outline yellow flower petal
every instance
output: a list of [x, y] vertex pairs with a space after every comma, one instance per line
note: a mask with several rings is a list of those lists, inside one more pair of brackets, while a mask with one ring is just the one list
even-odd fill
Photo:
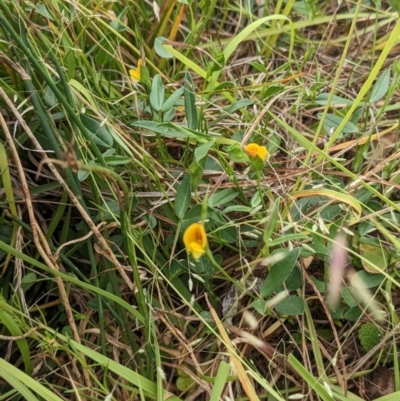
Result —
[[140, 72], [140, 68], [143, 63], [143, 61], [144, 60], [140, 59], [138, 61], [137, 67], [138, 68], [129, 70], [129, 73], [134, 83], [139, 82], [141, 77]]
[[255, 143], [250, 143], [244, 147], [244, 151], [251, 157], [253, 158], [258, 157], [262, 160], [264, 161], [267, 157], [268, 156], [268, 152], [265, 146], [261, 146]]
[[199, 223], [194, 223], [187, 228], [184, 233], [183, 237], [183, 241], [187, 251], [189, 253], [196, 259], [199, 259], [205, 252], [207, 245], [207, 238], [205, 230], [203, 225]]
[[197, 260], [205, 253], [205, 249], [201, 247], [202, 246], [194, 242], [190, 244], [190, 253], [192, 254], [193, 258]]

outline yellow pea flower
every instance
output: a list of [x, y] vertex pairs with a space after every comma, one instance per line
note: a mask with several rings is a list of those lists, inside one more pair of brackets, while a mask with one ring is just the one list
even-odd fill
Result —
[[140, 68], [142, 64], [143, 66], [143, 60], [140, 58], [138, 61], [136, 69], [133, 69], [129, 70], [129, 73], [134, 83], [140, 82], [141, 75], [140, 74]]
[[261, 146], [255, 143], [250, 143], [244, 147], [244, 151], [251, 157], [254, 158], [258, 156], [263, 162], [267, 157], [268, 155], [268, 152], [265, 146]]
[[203, 225], [199, 223], [194, 223], [189, 226], [185, 231], [183, 237], [183, 241], [185, 246], [188, 253], [192, 254], [193, 258], [197, 260], [204, 254], [207, 246], [207, 238], [205, 230]]

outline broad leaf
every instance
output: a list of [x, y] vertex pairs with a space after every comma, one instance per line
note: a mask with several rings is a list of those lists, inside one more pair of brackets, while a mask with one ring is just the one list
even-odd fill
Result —
[[304, 313], [305, 307], [305, 301], [301, 298], [298, 296], [294, 295], [290, 295], [280, 302], [279, 302], [275, 308], [276, 312], [277, 312], [282, 315], [286, 315], [293, 316], [301, 315]]
[[388, 69], [383, 72], [376, 81], [372, 88], [369, 100], [370, 103], [374, 103], [379, 101], [380, 100], [385, 96], [389, 89], [390, 83], [390, 79], [391, 71], [389, 67]]
[[280, 287], [287, 279], [291, 273], [300, 254], [301, 248], [296, 248], [289, 252], [288, 252], [284, 258], [272, 266], [266, 278], [261, 287], [260, 294], [262, 297], [266, 297], [270, 295]]
[[150, 95], [149, 99], [151, 107], [156, 111], [161, 111], [164, 102], [165, 96], [165, 89], [161, 79], [161, 75], [156, 75], [153, 79]]
[[185, 114], [186, 112], [187, 127], [192, 130], [197, 130], [198, 124], [198, 119], [196, 106], [196, 102], [194, 90], [194, 85], [190, 73], [186, 71], [185, 75], [184, 92]]
[[191, 194], [191, 190], [190, 175], [186, 174], [179, 186], [177, 190], [174, 206], [175, 212], [178, 218], [182, 219], [186, 212], [190, 204]]

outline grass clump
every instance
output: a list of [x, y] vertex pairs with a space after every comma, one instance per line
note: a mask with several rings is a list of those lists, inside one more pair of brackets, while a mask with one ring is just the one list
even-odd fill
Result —
[[[183, 400], [256, 399], [363, 400], [396, 400], [400, 391], [398, 356], [399, 216], [398, 108], [400, 67], [396, 58], [400, 24], [392, 4], [369, 2], [332, 4], [292, 1], [272, 3], [198, 2], [74, 2], [50, 1], [34, 2], [0, 1], [0, 161], [2, 190], [0, 201], [1, 309], [0, 399], [56, 400], [82, 399], [103, 400], [166, 399]], [[391, 351], [387, 361], [365, 348], [365, 329], [384, 327], [385, 335], [374, 337], [374, 344]], [[392, 377], [389, 393], [371, 389], [369, 373], [373, 370]], [[357, 336], [358, 321], [367, 321], [358, 332], [364, 352], [360, 352]]]

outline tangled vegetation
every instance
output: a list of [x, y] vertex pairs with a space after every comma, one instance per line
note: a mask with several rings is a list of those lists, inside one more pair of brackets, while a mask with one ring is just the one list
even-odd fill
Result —
[[400, 65], [398, 59], [400, 27], [398, 4], [370, 0], [343, 2], [279, 0], [275, 2], [206, 0], [120, 1], [0, 0], [0, 145], [1, 193], [0, 400], [58, 401], [63, 400], [248, 400], [399, 401], [400, 383], [397, 342], [399, 338], [400, 185], [398, 144]]

